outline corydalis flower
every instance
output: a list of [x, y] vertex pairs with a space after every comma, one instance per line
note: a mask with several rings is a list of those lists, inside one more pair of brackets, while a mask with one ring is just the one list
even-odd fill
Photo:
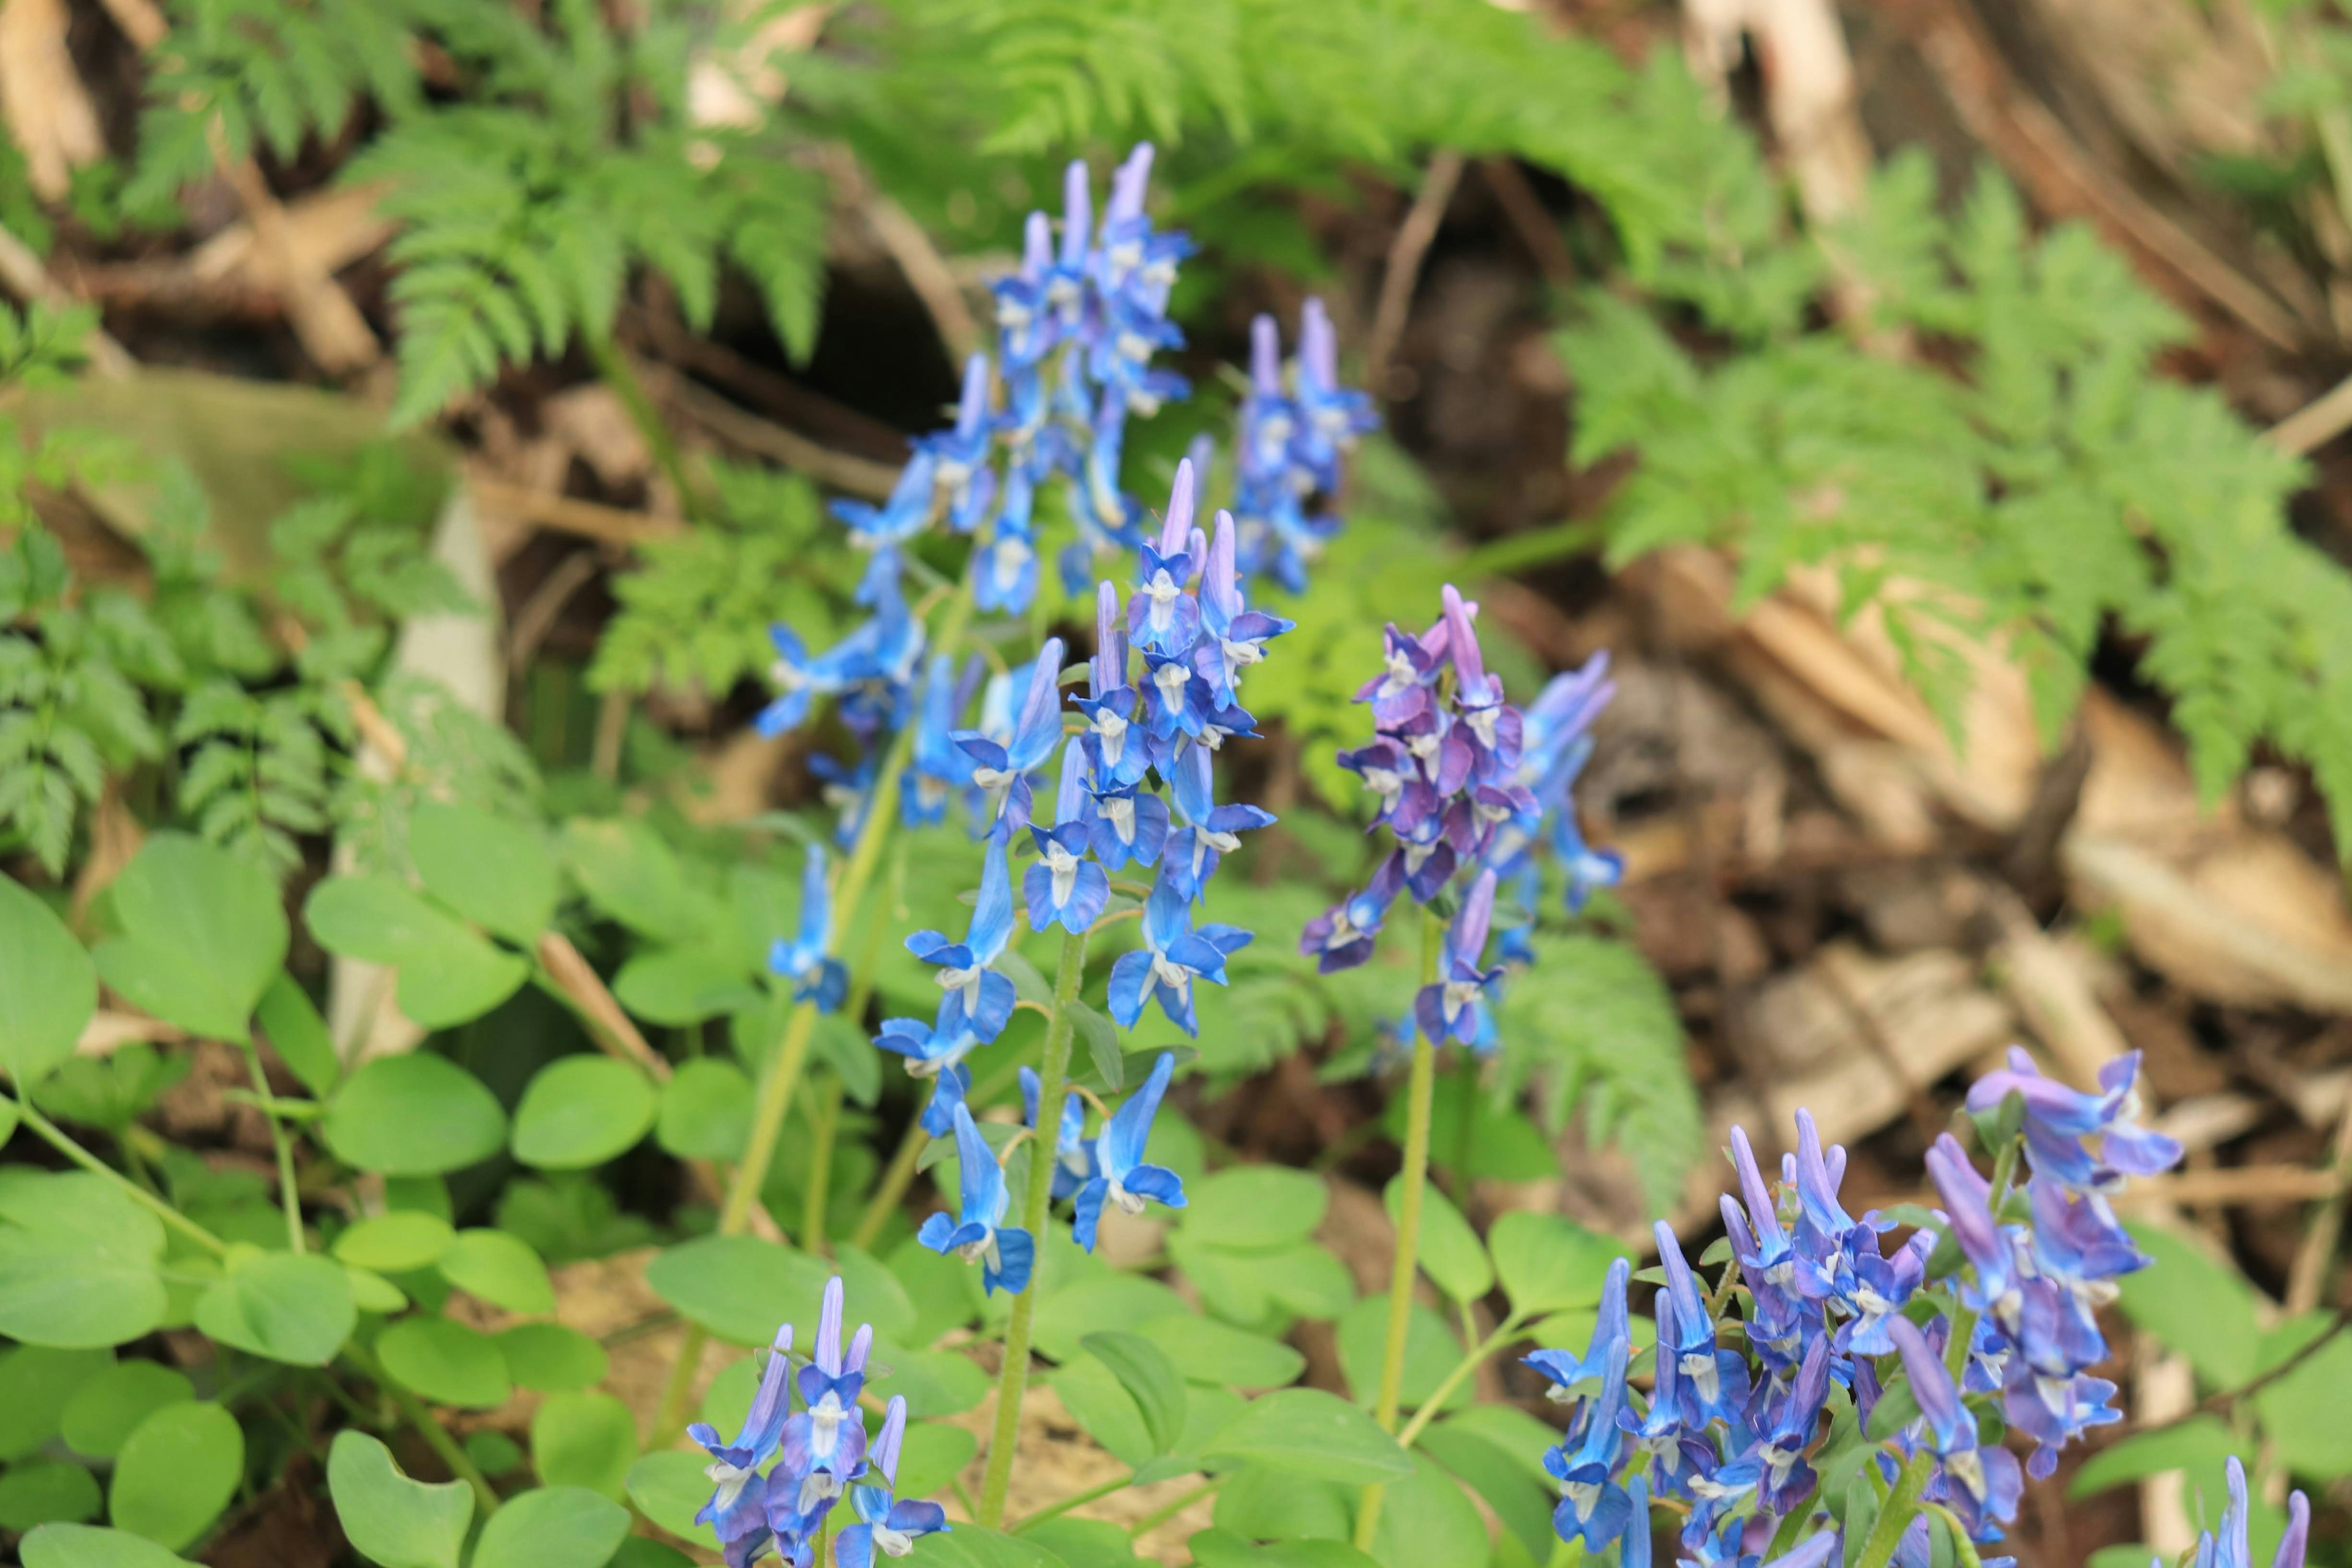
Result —
[[826, 857], [821, 847], [811, 845], [804, 862], [799, 931], [793, 940], [776, 939], [771, 946], [768, 963], [772, 972], [793, 982], [795, 1000], [813, 1002], [823, 1013], [835, 1010], [847, 989], [845, 966], [827, 953], [832, 936]]
[[1145, 1163], [1143, 1156], [1152, 1124], [1174, 1068], [1173, 1054], [1161, 1053], [1147, 1079], [1108, 1121], [1095, 1145], [1095, 1173], [1077, 1190], [1074, 1232], [1079, 1247], [1093, 1251], [1100, 1215], [1105, 1204], [1133, 1215], [1142, 1214], [1147, 1199], [1172, 1208], [1183, 1208], [1187, 1202], [1179, 1176], [1164, 1167]]
[[812, 1363], [800, 1370], [797, 1382], [804, 1408], [785, 1424], [779, 1448], [782, 1465], [801, 1479], [795, 1509], [804, 1516], [822, 1500], [839, 1497], [864, 1460], [866, 1450], [865, 1419], [858, 1405], [873, 1335], [871, 1325], [860, 1325], [845, 1352], [843, 1342], [845, 1292], [842, 1279], [835, 1276], [824, 1291]]
[[872, 1568], [877, 1550], [887, 1557], [904, 1557], [911, 1551], [913, 1541], [926, 1534], [950, 1531], [943, 1509], [938, 1504], [918, 1500], [898, 1500], [895, 1495], [896, 1479], [908, 1409], [905, 1397], [894, 1395], [887, 1407], [881, 1430], [873, 1443], [864, 1478], [850, 1492], [850, 1502], [858, 1521], [844, 1529], [835, 1542], [837, 1568]]
[[1195, 979], [1225, 984], [1224, 958], [1253, 940], [1253, 933], [1229, 924], [1211, 923], [1195, 931], [1191, 924], [1188, 897], [1181, 885], [1163, 869], [1147, 902], [1141, 923], [1145, 948], [1121, 955], [1114, 963], [1108, 986], [1110, 1011], [1123, 1027], [1133, 1028], [1148, 1000], [1156, 1000], [1168, 1018], [1190, 1034], [1198, 1034], [1191, 989]]
[[966, 1106], [958, 1104], [951, 1112], [960, 1168], [961, 1208], [957, 1219], [940, 1213], [929, 1216], [918, 1234], [921, 1244], [931, 1250], [982, 1264], [984, 1289], [1017, 1295], [1026, 1289], [1034, 1258], [1034, 1240], [1025, 1229], [1001, 1226], [1009, 1206], [1009, 1194], [995, 1155], [980, 1133]]

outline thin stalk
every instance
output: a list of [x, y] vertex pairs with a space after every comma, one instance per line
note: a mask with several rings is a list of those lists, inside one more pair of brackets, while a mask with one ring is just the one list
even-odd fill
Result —
[[1129, 1529], [1129, 1539], [1139, 1539], [1194, 1503], [1214, 1493], [1225, 1479], [1224, 1475], [1210, 1479], [1136, 1521]]
[[1005, 1528], [1005, 1534], [1017, 1534], [1035, 1525], [1045, 1522], [1079, 1507], [1132, 1485], [1135, 1478], [1130, 1474], [1115, 1478], [1070, 1495], [1034, 1511]]
[[[1019, 1435], [1021, 1412], [1028, 1379], [1032, 1324], [1037, 1295], [1037, 1273], [1043, 1263], [1051, 1193], [1050, 1147], [1040, 1144], [1040, 1155], [1033, 1155], [1023, 1208], [1023, 1226], [1035, 1241], [1038, 1258], [1026, 1289], [1015, 1298], [1006, 1332], [995, 1422], [983, 1479], [978, 1523], [993, 1530], [1002, 1519]], [[1063, 1100], [1076, 1019], [1074, 1009], [1084, 976], [1087, 940], [1083, 932], [1064, 936], [1055, 985], [1055, 1013], [1046, 1031], [1039, 1071], [1040, 1107], [1058, 1107]]]
[[1497, 1350], [1517, 1336], [1522, 1325], [1520, 1318], [1515, 1313], [1500, 1323], [1495, 1331], [1463, 1357], [1416, 1411], [1397, 1436], [1398, 1446], [1409, 1449], [1464, 1380]]
[[644, 437], [656, 463], [677, 490], [681, 507], [689, 521], [704, 521], [706, 509], [702, 493], [689, 479], [677, 445], [667, 424], [661, 418], [643, 384], [609, 336], [593, 332], [583, 334], [588, 353], [599, 374], [614, 394]]
[[[1427, 1177], [1436, 1050], [1423, 1031], [1416, 1031], [1409, 1081], [1407, 1134], [1382, 1367], [1375, 1414], [1383, 1431], [1397, 1432], [1402, 1384], [1418, 1258], [1418, 1237]], [[1381, 1482], [1364, 1488], [1357, 1514], [1354, 1542], [1360, 1552], [1371, 1550], [1386, 1487]], [[1424, 908], [1423, 914], [1422, 985], [1434, 982], [1444, 928], [1436, 915]]]
[[1906, 1462], [1864, 1543], [1857, 1568], [1888, 1568], [1908, 1526], [1920, 1511], [1920, 1497], [1935, 1464], [1935, 1455], [1923, 1448]]
[[268, 1108], [274, 1099], [261, 1061], [257, 1041], [248, 1042], [248, 1065], [256, 1090], [263, 1102], [262, 1109], [268, 1122], [274, 1145], [283, 1207], [291, 1251], [298, 1256], [306, 1251], [291, 1143], [282, 1121]]
[[373, 1357], [353, 1344], [346, 1347], [342, 1355], [385, 1391], [404, 1417], [457, 1479], [466, 1481], [474, 1491], [483, 1518], [497, 1512], [501, 1500], [486, 1476], [420, 1401], [389, 1379]]
[[162, 1221], [215, 1255], [226, 1253], [227, 1244], [207, 1229], [185, 1216], [163, 1199], [139, 1186], [87, 1151], [35, 1110], [22, 1086], [17, 1087], [16, 1102], [22, 1123], [71, 1162], [115, 1184], [125, 1194], [157, 1215]]
[[830, 1247], [825, 1236], [829, 1182], [844, 1096], [844, 1087], [837, 1073], [828, 1074], [814, 1090], [814, 1105], [812, 1110], [813, 1133], [809, 1147], [809, 1166], [804, 1194], [802, 1245], [806, 1251], [830, 1256]]

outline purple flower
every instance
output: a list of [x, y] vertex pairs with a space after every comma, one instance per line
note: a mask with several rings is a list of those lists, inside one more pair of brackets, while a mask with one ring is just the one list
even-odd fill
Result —
[[1422, 988], [1415, 999], [1415, 1017], [1425, 1037], [1434, 1043], [1450, 1038], [1470, 1045], [1478, 1036], [1484, 1000], [1501, 977], [1501, 967], [1482, 967], [1496, 885], [1495, 874], [1489, 869], [1473, 886], [1447, 931], [1439, 982]]

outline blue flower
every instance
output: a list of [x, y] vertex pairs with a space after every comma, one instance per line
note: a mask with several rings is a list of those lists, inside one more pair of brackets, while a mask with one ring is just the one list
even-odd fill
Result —
[[877, 1048], [907, 1058], [908, 1076], [933, 1080], [932, 1096], [921, 1119], [925, 1129], [933, 1136], [945, 1136], [951, 1127], [951, 1113], [962, 1104], [970, 1088], [970, 1076], [962, 1062], [981, 1042], [963, 1015], [961, 1004], [951, 997], [942, 1003], [938, 1020], [929, 1026], [916, 1018], [898, 1017], [886, 1019], [874, 1042]]
[[1001, 354], [1009, 368], [1034, 366], [1054, 345], [1058, 323], [1046, 297], [1054, 258], [1049, 218], [1041, 211], [1032, 211], [1024, 223], [1023, 261], [1013, 276], [993, 279], [989, 286], [994, 298]]
[[959, 1103], [952, 1114], [961, 1179], [960, 1223], [940, 1213], [929, 1216], [918, 1235], [921, 1244], [933, 1251], [982, 1263], [984, 1289], [1019, 1295], [1027, 1286], [1034, 1258], [1034, 1240], [1025, 1229], [1000, 1226], [1010, 1203], [1003, 1172], [966, 1107]]
[[826, 875], [826, 858], [821, 846], [810, 845], [804, 861], [799, 931], [793, 940], [774, 939], [767, 959], [771, 972], [793, 981], [795, 1000], [813, 1001], [821, 1012], [834, 1012], [845, 994], [847, 979], [844, 966], [826, 953], [831, 941], [830, 896]]
[[1622, 1346], [1630, 1359], [1630, 1330], [1626, 1296], [1631, 1267], [1630, 1261], [1622, 1256], [1612, 1259], [1605, 1275], [1594, 1328], [1585, 1354], [1580, 1357], [1560, 1350], [1539, 1350], [1523, 1358], [1524, 1363], [1543, 1373], [1553, 1384], [1546, 1396], [1556, 1403], [1570, 1403], [1574, 1397], [1575, 1384], [1605, 1376], [1612, 1357]]
[[805, 1516], [823, 1500], [840, 1497], [865, 1460], [866, 1446], [864, 1417], [858, 1404], [874, 1332], [870, 1325], [861, 1325], [845, 1352], [842, 1341], [845, 1300], [843, 1279], [836, 1274], [824, 1288], [811, 1364], [802, 1367], [796, 1381], [804, 1408], [786, 1423], [781, 1440], [779, 1471], [800, 1478], [797, 1510]]
[[[2219, 1535], [2201, 1531], [2191, 1568], [2252, 1568], [2248, 1489], [2242, 1464], [2234, 1455], [2225, 1459], [2225, 1482], [2229, 1500], [2220, 1521]], [[2309, 1530], [2309, 1500], [2300, 1489], [2291, 1493], [2288, 1500], [2288, 1524], [2273, 1556], [2273, 1568], [2305, 1568]]]
[[1093, 804], [1085, 785], [1086, 763], [1081, 742], [1074, 737], [1065, 748], [1055, 825], [1050, 829], [1033, 823], [1029, 829], [1041, 858], [1024, 873], [1024, 889], [1032, 930], [1042, 931], [1056, 923], [1073, 934], [1084, 933], [1101, 914], [1110, 891], [1105, 868], [1085, 858], [1089, 847]]
[[1736, 1352], [1717, 1348], [1715, 1323], [1672, 1229], [1664, 1221], [1654, 1225], [1654, 1235], [1667, 1278], [1661, 1298], [1671, 1304], [1672, 1326], [1661, 1315], [1657, 1354], [1661, 1366], [1671, 1354], [1682, 1381], [1682, 1418], [1685, 1426], [1700, 1430], [1713, 1418], [1736, 1423], [1749, 1394], [1746, 1361]]
[[[1057, 1128], [1053, 1157], [1050, 1196], [1056, 1202], [1073, 1195], [1097, 1173], [1097, 1156], [1094, 1145], [1084, 1138], [1085, 1107], [1082, 1096], [1075, 1090], [1066, 1093]], [[1037, 1131], [1042, 1085], [1034, 1070], [1024, 1065], [1017, 1072], [1024, 1106], [1024, 1125]]]
[[1188, 459], [1179, 462], [1160, 537], [1142, 543], [1136, 588], [1129, 602], [1127, 630], [1133, 646], [1148, 654], [1177, 658], [1189, 653], [1199, 635], [1202, 618], [1201, 605], [1186, 589], [1199, 564], [1189, 552], [1192, 522], [1194, 478]]
[[910, 827], [941, 821], [952, 788], [969, 776], [969, 762], [952, 740], [958, 716], [967, 708], [983, 667], [976, 655], [968, 659], [961, 679], [956, 678], [947, 654], [934, 654], [923, 681], [910, 763], [902, 780], [902, 822]]
[[916, 448], [933, 460], [935, 483], [948, 494], [950, 523], [957, 532], [971, 532], [984, 517], [993, 493], [993, 474], [987, 465], [993, 431], [989, 405], [990, 363], [987, 355], [975, 353], [967, 358], [956, 420], [950, 429], [916, 440]]
[[1147, 652], [1143, 705], [1148, 729], [1156, 741], [1167, 742], [1181, 734], [1197, 739], [1202, 736], [1217, 710], [1208, 684], [1194, 670], [1189, 658]]
[[1127, 682], [1128, 651], [1116, 588], [1107, 581], [1097, 585], [1097, 650], [1090, 661], [1089, 695], [1074, 703], [1089, 723], [1085, 737], [1098, 784], [1106, 788], [1131, 787], [1141, 781], [1150, 763], [1143, 735], [1132, 733], [1138, 699], [1135, 689]]
[[1146, 948], [1122, 954], [1112, 966], [1108, 995], [1110, 1010], [1123, 1027], [1133, 1028], [1147, 1000], [1156, 998], [1165, 1015], [1191, 1036], [1198, 1034], [1191, 987], [1195, 978], [1225, 984], [1224, 957], [1252, 941], [1252, 933], [1234, 926], [1215, 922], [1194, 932], [1190, 923], [1189, 899], [1163, 868], [1147, 902], [1141, 923]]
[[757, 1471], [776, 1450], [789, 1415], [790, 1373], [793, 1326], [787, 1322], [778, 1330], [754, 1398], [736, 1438], [724, 1444], [716, 1429], [700, 1421], [688, 1426], [688, 1435], [712, 1457], [704, 1472], [715, 1488], [712, 1497], [697, 1515], [695, 1522], [711, 1525], [721, 1542], [732, 1542], [763, 1529], [766, 1479]]
[[[2018, 1093], [2024, 1102], [2026, 1146], [2035, 1172], [2081, 1190], [2113, 1187], [2122, 1176], [2155, 1174], [2172, 1166], [2181, 1156], [2178, 1142], [2138, 1125], [2139, 1102], [2136, 1086], [2140, 1053], [2134, 1052], [2105, 1064], [2099, 1071], [2100, 1092], [2087, 1095], [2041, 1075], [2026, 1051], [2011, 1047], [2009, 1070], [1989, 1074], [1972, 1086], [1966, 1104], [1972, 1112], [1997, 1109], [2010, 1093]], [[2101, 1154], [2095, 1160], [2084, 1140], [2098, 1138]]]
[[1832, 1378], [1832, 1350], [1827, 1338], [1814, 1339], [1794, 1377], [1787, 1385], [1770, 1384], [1766, 1394], [1766, 1415], [1757, 1454], [1764, 1468], [1759, 1495], [1765, 1507], [1785, 1516], [1814, 1489], [1816, 1477], [1802, 1458], [1816, 1437]]
[[1276, 820], [1272, 814], [1248, 804], [1216, 805], [1213, 800], [1211, 754], [1206, 747], [1194, 744], [1185, 747], [1175, 759], [1170, 781], [1176, 814], [1185, 820], [1186, 829], [1171, 838], [1165, 874], [1175, 879], [1185, 897], [1199, 900], [1223, 856], [1240, 848], [1239, 833], [1268, 826]]
[[1927, 1448], [1938, 1457], [1952, 1508], [1974, 1538], [1993, 1522], [2013, 1519], [2021, 1493], [2023, 1476], [2016, 1458], [2000, 1446], [1979, 1447], [1976, 1417], [1965, 1407], [1941, 1360], [1916, 1325], [1899, 1316], [1890, 1321], [1889, 1330], [1919, 1409]]
[[985, 791], [1006, 790], [1006, 811], [1015, 827], [1026, 824], [1030, 801], [1029, 773], [1044, 763], [1061, 737], [1059, 674], [1065, 644], [1055, 637], [1047, 639], [1031, 665], [1026, 693], [1007, 740], [1001, 742], [978, 731], [956, 731], [955, 742], [973, 762], [972, 783]]
[[915, 1539], [926, 1534], [950, 1531], [943, 1509], [936, 1503], [917, 1500], [898, 1500], [895, 1498], [896, 1472], [908, 1415], [905, 1397], [894, 1394], [887, 1406], [881, 1429], [871, 1447], [865, 1478], [850, 1492], [850, 1503], [858, 1521], [845, 1528], [835, 1541], [835, 1559], [838, 1568], [873, 1568], [877, 1548], [888, 1557], [906, 1557]]
[[1581, 1540], [1589, 1550], [1599, 1551], [1621, 1536], [1632, 1517], [1632, 1499], [1614, 1479], [1622, 1437], [1618, 1418], [1626, 1400], [1624, 1382], [1629, 1346], [1620, 1341], [1609, 1346], [1600, 1390], [1588, 1415], [1582, 1436], [1572, 1447], [1566, 1443], [1546, 1451], [1543, 1460], [1547, 1472], [1561, 1484], [1561, 1498], [1553, 1513], [1554, 1531], [1562, 1541]]
[[1360, 435], [1378, 426], [1368, 395], [1339, 385], [1337, 374], [1336, 335], [1320, 300], [1310, 295], [1303, 307], [1296, 404], [1300, 416], [1294, 446], [1299, 460], [1318, 488], [1328, 492], [1339, 488], [1340, 457]]
[[1432, 709], [1430, 688], [1434, 685], [1442, 667], [1441, 658], [1420, 639], [1391, 624], [1384, 629], [1384, 673], [1365, 683], [1355, 700], [1370, 702], [1376, 725], [1384, 731], [1394, 730]]
[[1094, 1249], [1100, 1214], [1106, 1202], [1129, 1214], [1140, 1214], [1149, 1199], [1173, 1208], [1184, 1208], [1187, 1201], [1179, 1176], [1166, 1168], [1142, 1163], [1150, 1128], [1173, 1071], [1174, 1056], [1164, 1052], [1159, 1056], [1149, 1077], [1109, 1119], [1095, 1144], [1097, 1172], [1076, 1194], [1074, 1233], [1078, 1245], [1089, 1252]]
[[1990, 1211], [1990, 1185], [1978, 1173], [1957, 1141], [1948, 1132], [1939, 1136], [1925, 1155], [1925, 1168], [1941, 1197], [1952, 1237], [1973, 1270], [1973, 1279], [1962, 1286], [1962, 1300], [1979, 1312], [1998, 1312], [2013, 1324], [2014, 1304], [2009, 1302], [2017, 1259], [2015, 1243], [2010, 1233], [1998, 1224]]
[[832, 514], [850, 530], [855, 543], [868, 549], [883, 549], [898, 544], [924, 531], [930, 522], [939, 480], [939, 458], [921, 446], [901, 471], [888, 497], [880, 507], [855, 500], [836, 499], [828, 503]]
[[1220, 510], [1198, 598], [1202, 637], [1193, 652], [1194, 667], [1208, 682], [1219, 706], [1236, 704], [1240, 671], [1265, 658], [1265, 642], [1294, 628], [1294, 621], [1246, 608], [1237, 572], [1236, 525], [1232, 512]]
[[937, 931], [919, 931], [904, 939], [907, 949], [919, 960], [939, 967], [937, 981], [948, 994], [938, 1022], [937, 1034], [951, 1037], [967, 1027], [982, 1042], [993, 1041], [1002, 1031], [1018, 1000], [1013, 981], [991, 968], [1006, 949], [1014, 926], [1004, 826], [1001, 824], [988, 837], [981, 885], [965, 941], [957, 944]]
[[1088, 837], [1095, 857], [1109, 870], [1118, 870], [1131, 861], [1150, 867], [1158, 861], [1171, 828], [1168, 805], [1157, 795], [1132, 786], [1095, 792], [1093, 797], [1095, 810]]
[[1502, 975], [1501, 968], [1482, 966], [1496, 886], [1496, 873], [1489, 869], [1479, 876], [1448, 929], [1440, 979], [1416, 993], [1415, 1017], [1425, 1037], [1434, 1044], [1452, 1038], [1467, 1045], [1478, 1038], [1484, 998]]

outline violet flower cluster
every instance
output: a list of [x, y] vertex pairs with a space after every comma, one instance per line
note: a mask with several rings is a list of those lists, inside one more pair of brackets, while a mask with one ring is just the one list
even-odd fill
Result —
[[[1325, 973], [1366, 963], [1400, 893], [1428, 906], [1454, 888], [1460, 893], [1433, 983], [1416, 997], [1414, 1023], [1433, 1045], [1455, 1039], [1483, 1056], [1496, 1047], [1492, 1006], [1507, 964], [1532, 962], [1533, 911], [1539, 901], [1538, 847], [1548, 842], [1568, 874], [1568, 907], [1580, 911], [1594, 888], [1614, 884], [1622, 873], [1620, 857], [1587, 847], [1576, 821], [1571, 788], [1591, 749], [1589, 726], [1613, 694], [1605, 654], [1553, 679], [1524, 710], [1507, 700], [1499, 679], [1486, 668], [1474, 622], [1478, 608], [1447, 584], [1438, 622], [1419, 637], [1390, 625], [1384, 638], [1384, 668], [1357, 695], [1370, 707], [1377, 734], [1370, 745], [1339, 754], [1339, 764], [1360, 776], [1378, 804], [1370, 829], [1387, 834], [1392, 844], [1366, 888], [1339, 901], [1306, 927], [1299, 946]], [[1499, 941], [1500, 963], [1487, 966], [1485, 952], [1498, 889], [1509, 886], [1527, 918], [1510, 923]]]
[[847, 1497], [855, 1519], [834, 1536], [837, 1568], [872, 1568], [877, 1554], [905, 1556], [915, 1538], [950, 1529], [939, 1504], [895, 1498], [896, 1478], [908, 1413], [903, 1396], [889, 1400], [878, 1432], [869, 1443], [860, 1402], [874, 1331], [863, 1324], [844, 1347], [845, 1284], [835, 1276], [824, 1290], [812, 1357], [794, 1369], [792, 1324], [780, 1327], [748, 1415], [731, 1442], [705, 1422], [691, 1425], [688, 1435], [711, 1457], [705, 1472], [715, 1489], [695, 1521], [713, 1527], [730, 1568], [740, 1568], [772, 1552], [796, 1568], [813, 1568], [816, 1549], [835, 1504]]
[[[1555, 1529], [1595, 1551], [1622, 1538], [1626, 1563], [1649, 1562], [1647, 1502], [1671, 1499], [1685, 1510], [1680, 1559], [1693, 1564], [1758, 1564], [1774, 1547], [1835, 1538], [1842, 1499], [1822, 1495], [1822, 1424], [1843, 1410], [1877, 1443], [1858, 1458], [1891, 1484], [1907, 1462], [1925, 1457], [1924, 1500], [1945, 1509], [1975, 1542], [1996, 1542], [2017, 1510], [2025, 1470], [2049, 1475], [2060, 1448], [2090, 1426], [2118, 1419], [2107, 1403], [2115, 1386], [2089, 1371], [2107, 1355], [2092, 1310], [2113, 1296], [2115, 1278], [2148, 1263], [2116, 1221], [2106, 1197], [2126, 1176], [2152, 1173], [2178, 1161], [2179, 1145], [2137, 1123], [2136, 1055], [2110, 1064], [2094, 1094], [2041, 1077], [2022, 1052], [1972, 1088], [1968, 1103], [2003, 1155], [1990, 1181], [1948, 1133], [1928, 1153], [1928, 1170], [1946, 1207], [1912, 1213], [1922, 1224], [1889, 1252], [1883, 1238], [1902, 1222], [1875, 1211], [1851, 1216], [1839, 1195], [1845, 1152], [1822, 1146], [1810, 1114], [1797, 1112], [1797, 1147], [1769, 1184], [1742, 1130], [1729, 1135], [1740, 1190], [1721, 1199], [1731, 1257], [1715, 1291], [1705, 1290], [1664, 1223], [1655, 1228], [1664, 1277], [1656, 1299], [1654, 1379], [1646, 1397], [1631, 1386], [1625, 1262], [1612, 1266], [1593, 1340], [1582, 1357], [1549, 1350], [1528, 1357], [1571, 1410], [1567, 1434], [1544, 1462], [1562, 1486]], [[1925, 1514], [1911, 1522], [1894, 1560], [1908, 1568], [1927, 1568], [1931, 1545]], [[2007, 1430], [2034, 1441], [2025, 1466], [1995, 1435]], [[2019, 1139], [2031, 1177], [2013, 1185]]]

